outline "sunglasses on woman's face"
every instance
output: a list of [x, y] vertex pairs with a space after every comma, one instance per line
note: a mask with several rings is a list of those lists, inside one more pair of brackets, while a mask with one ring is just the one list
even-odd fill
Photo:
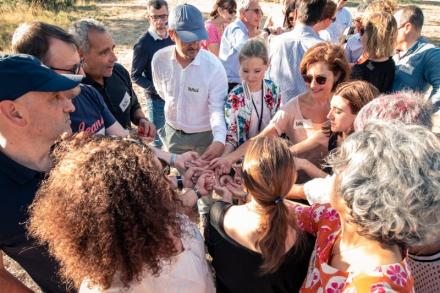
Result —
[[222, 8], [225, 10], [231, 15], [236, 15], [236, 11], [237, 13], [236, 9], [228, 7]]
[[314, 80], [320, 85], [324, 85], [326, 83], [327, 79], [327, 77], [318, 75], [315, 76], [311, 75], [303, 75], [304, 82], [309, 84]]

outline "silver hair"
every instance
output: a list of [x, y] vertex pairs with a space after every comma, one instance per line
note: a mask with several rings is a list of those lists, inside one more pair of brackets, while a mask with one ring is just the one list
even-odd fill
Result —
[[89, 40], [88, 35], [91, 30], [104, 33], [108, 33], [107, 29], [102, 22], [92, 19], [83, 19], [73, 23], [69, 30], [69, 31], [74, 37], [79, 46], [84, 52], [88, 52], [90, 48], [90, 44]]
[[432, 116], [432, 102], [421, 93], [406, 90], [386, 95], [382, 95], [371, 101], [360, 110], [354, 122], [354, 127], [355, 131], [362, 130], [364, 126], [369, 122], [375, 121], [392, 120], [398, 120], [406, 124], [414, 124], [424, 126], [427, 128], [431, 129], [432, 125], [431, 114]]
[[338, 194], [342, 197], [350, 211], [346, 220], [357, 225], [359, 234], [389, 245], [396, 244], [405, 246], [424, 245], [437, 241], [440, 237], [440, 141], [431, 131], [424, 127], [415, 125], [406, 125], [398, 121], [371, 122], [365, 126], [364, 130], [354, 133], [345, 140], [340, 149], [329, 157], [328, 162], [341, 177], [340, 184], [337, 188]]
[[251, 4], [251, 3], [256, 2], [254, 3], [259, 3], [259, 0], [238, 0], [237, 3], [237, 11], [241, 11], [243, 9], [248, 9]]

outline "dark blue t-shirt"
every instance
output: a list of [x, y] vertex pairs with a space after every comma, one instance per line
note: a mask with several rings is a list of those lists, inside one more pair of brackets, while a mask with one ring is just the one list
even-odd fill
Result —
[[116, 121], [113, 115], [112, 115], [99, 92], [91, 86], [82, 84], [80, 86], [81, 92], [78, 96], [74, 98], [73, 103], [76, 109], [73, 113], [70, 114], [71, 120], [71, 126], [73, 133], [84, 131], [93, 134], [105, 134], [105, 129], [113, 125]]
[[43, 292], [67, 292], [66, 286], [57, 278], [58, 274], [58, 264], [53, 258], [49, 256], [46, 247], [39, 246], [31, 239], [26, 236], [25, 224], [28, 219], [28, 207], [32, 202], [43, 178], [45, 174], [28, 168], [19, 164], [0, 152], [0, 249], [7, 255], [19, 263], [29, 274], [32, 278], [41, 288]]

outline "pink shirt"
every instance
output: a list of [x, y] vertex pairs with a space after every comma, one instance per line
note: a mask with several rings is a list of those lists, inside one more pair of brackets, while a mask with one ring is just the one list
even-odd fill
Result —
[[211, 44], [220, 44], [221, 38], [221, 34], [218, 30], [216, 26], [213, 24], [211, 20], [207, 20], [205, 23], [205, 27], [207, 31], [208, 35], [208, 40], [206, 40], [202, 41], [201, 46], [203, 48], [207, 50], [208, 50], [208, 45]]

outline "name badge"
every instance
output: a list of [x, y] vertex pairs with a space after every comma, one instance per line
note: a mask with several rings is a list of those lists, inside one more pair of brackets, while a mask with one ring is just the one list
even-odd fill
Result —
[[124, 97], [119, 105], [119, 106], [123, 113], [127, 109], [130, 104], [131, 99], [128, 93], [126, 92], [124, 96]]
[[194, 93], [198, 93], [199, 92], [199, 88], [192, 87], [188, 86], [188, 92]]
[[305, 128], [305, 129], [309, 129], [313, 128], [313, 125], [311, 120], [307, 119], [297, 119], [299, 120], [294, 120], [294, 129]]
[[414, 70], [414, 67], [408, 64], [404, 64], [399, 66], [399, 70], [403, 72], [409, 74], [407, 75], [412, 75]]

